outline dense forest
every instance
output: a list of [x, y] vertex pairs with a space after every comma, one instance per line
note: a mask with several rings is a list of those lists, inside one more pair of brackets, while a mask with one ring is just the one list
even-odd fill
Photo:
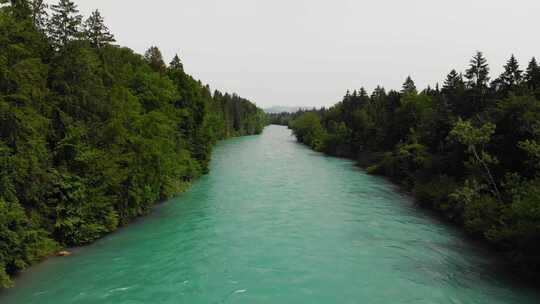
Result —
[[288, 126], [291, 121], [302, 115], [307, 112], [311, 112], [316, 111], [315, 109], [311, 110], [304, 110], [302, 109], [295, 112], [289, 112], [271, 113], [267, 113], [267, 119], [269, 124], [279, 125], [284, 126]]
[[[523, 72], [513, 54], [504, 66], [504, 72], [490, 82], [488, 62], [481, 52], [476, 52], [464, 74], [452, 69], [441, 86], [429, 87], [419, 92], [409, 76], [399, 92], [378, 87], [369, 95], [364, 88], [347, 93], [341, 102], [330, 108], [307, 112], [293, 119], [289, 124], [298, 140], [316, 150], [332, 155], [353, 158], [366, 167], [369, 173], [387, 176], [414, 194], [420, 204], [439, 211], [449, 219], [463, 226], [470, 234], [486, 240], [496, 248], [504, 252], [525, 272], [532, 275], [540, 276], [540, 67], [534, 57]], [[279, 117], [284, 121], [291, 118]]]
[[63, 0], [49, 7], [43, 0], [0, 0], [0, 287], [12, 286], [11, 276], [62, 247], [86, 244], [149, 212], [154, 204], [181, 192], [196, 178], [207, 171], [213, 143], [226, 137], [260, 133], [265, 124], [266, 115], [251, 102], [236, 95], [211, 92], [209, 88], [185, 73], [180, 59], [177, 55], [167, 66], [158, 47], [152, 47], [142, 56], [127, 48], [117, 46], [100, 13], [96, 10], [87, 18], [82, 17], [73, 1]]

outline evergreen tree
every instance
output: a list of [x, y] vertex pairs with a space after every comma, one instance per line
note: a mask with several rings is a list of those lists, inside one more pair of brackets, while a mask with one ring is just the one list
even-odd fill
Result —
[[361, 87], [359, 91], [358, 95], [360, 98], [364, 98], [368, 97], [368, 96], [367, 92], [364, 87]]
[[502, 88], [500, 89], [508, 90], [512, 90], [521, 83], [522, 79], [522, 70], [519, 69], [519, 65], [516, 59], [512, 53], [510, 58], [504, 66], [504, 72], [500, 76], [497, 82]]
[[462, 116], [469, 112], [471, 104], [464, 99], [465, 85], [462, 74], [453, 69], [447, 76], [443, 83], [443, 86], [441, 91], [442, 95], [442, 105], [444, 105], [444, 109], [451, 111], [457, 115]]
[[48, 5], [43, 1], [45, 0], [34, 0], [31, 2], [32, 18], [33, 22], [35, 26], [43, 32], [44, 31], [47, 24], [47, 19], [48, 15], [47, 11]]
[[146, 60], [152, 69], [157, 72], [163, 75], [166, 71], [166, 66], [161, 52], [158, 47], [152, 46], [146, 51], [146, 52], [144, 56]]
[[[11, 286], [14, 275], [63, 247], [85, 245], [127, 223], [134, 218], [148, 213], [154, 204], [184, 190], [192, 180], [208, 170], [212, 144], [225, 137], [260, 133], [265, 124], [265, 115], [254, 104], [237, 96], [218, 104], [212, 97], [208, 87], [183, 72], [178, 58], [172, 61], [177, 70], [161, 75], [149, 68], [148, 62], [153, 62], [155, 70], [164, 70], [165, 66], [158, 49], [154, 48], [145, 59], [128, 48], [113, 46], [97, 49], [90, 44], [71, 40], [79, 38], [80, 19], [72, 2], [63, 0], [53, 7], [54, 16], [47, 24], [47, 37], [36, 24], [44, 20], [44, 1], [16, 0], [0, 0], [0, 288]], [[101, 46], [111, 40], [99, 14], [93, 13], [88, 23], [94, 46]], [[49, 52], [54, 48], [61, 50], [57, 55]]]
[[107, 27], [104, 22], [104, 18], [103, 18], [98, 10], [95, 10], [91, 15], [85, 22], [85, 36], [91, 43], [95, 48], [100, 48], [105, 45], [115, 42], [114, 36], [110, 33]]
[[454, 92], [460, 88], [464, 88], [464, 84], [462, 75], [457, 73], [455, 69], [453, 69], [447, 76], [443, 84], [443, 89], [442, 87], [443, 92]]
[[406, 94], [416, 94], [417, 92], [417, 90], [414, 82], [410, 76], [407, 76], [407, 77], [402, 87], [401, 93]]
[[530, 62], [527, 68], [524, 78], [526, 82], [528, 87], [534, 90], [539, 89], [540, 87], [540, 67], [537, 62], [535, 58], [536, 57], [533, 57]]
[[[367, 168], [369, 173], [385, 175], [412, 192], [421, 205], [437, 210], [461, 225], [469, 232], [504, 250], [512, 256], [517, 268], [526, 269], [528, 274], [540, 277], [540, 215], [537, 211], [540, 197], [540, 83], [540, 69], [535, 59], [531, 60], [524, 79], [514, 56], [506, 63], [504, 74], [491, 84], [513, 88], [512, 95], [505, 91], [488, 91], [489, 69], [485, 59], [481, 53], [476, 53], [467, 72], [467, 84], [463, 83], [463, 76], [453, 69], [447, 76], [440, 91], [429, 87], [420, 94], [406, 94], [415, 90], [413, 81], [408, 77], [401, 92], [389, 91], [386, 95], [376, 89], [367, 102], [350, 102], [358, 99], [358, 93], [347, 93], [343, 101], [328, 109], [307, 111], [291, 117], [287, 122], [299, 141], [330, 155], [351, 157]], [[525, 80], [534, 91], [521, 89], [520, 84]]]
[[50, 6], [53, 13], [48, 24], [48, 33], [53, 44], [57, 48], [64, 46], [70, 41], [80, 37], [80, 27], [82, 23], [82, 17], [79, 13], [79, 11], [75, 3], [69, 0], [60, 0], [58, 4]]
[[372, 99], [383, 98], [386, 96], [386, 92], [383, 86], [378, 85], [373, 91], [371, 97]]
[[178, 55], [176, 54], [173, 58], [169, 65], [170, 70], [171, 69], [184, 71], [183, 70], [183, 65]]
[[468, 80], [469, 87], [474, 88], [481, 89], [487, 87], [489, 80], [489, 68], [487, 62], [482, 53], [482, 52], [478, 51], [472, 59], [471, 59], [469, 67], [466, 71], [465, 76]]
[[436, 95], [437, 92], [438, 91], [430, 86], [432, 85], [428, 85], [422, 92], [423, 94], [430, 95]]

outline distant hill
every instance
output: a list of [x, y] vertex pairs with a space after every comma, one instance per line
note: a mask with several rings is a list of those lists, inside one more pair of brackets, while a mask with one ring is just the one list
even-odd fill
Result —
[[293, 113], [299, 111], [299, 110], [304, 108], [300, 107], [297, 107], [279, 106], [274, 106], [263, 110], [267, 113], [279, 113], [286, 112]]

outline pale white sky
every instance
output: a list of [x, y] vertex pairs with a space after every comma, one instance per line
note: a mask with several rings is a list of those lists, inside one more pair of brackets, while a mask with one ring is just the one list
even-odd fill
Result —
[[501, 67], [513, 52], [524, 69], [532, 56], [540, 56], [540, 0], [372, 0], [368, 1], [356, 0], [264, 0], [75, 0], [85, 15], [95, 8], [99, 9], [120, 44], [142, 53], [151, 45], [157, 45], [169, 60], [176, 52], [180, 55], [188, 73], [222, 91], [236, 92], [263, 107], [275, 105], [308, 106], [328, 106], [338, 102], [347, 89], [363, 86], [370, 90], [380, 83], [387, 88], [399, 89], [406, 76], [410, 74], [420, 88], [442, 81], [452, 67], [463, 71], [476, 50], [484, 51], [492, 69], [492, 78], [501, 71]]

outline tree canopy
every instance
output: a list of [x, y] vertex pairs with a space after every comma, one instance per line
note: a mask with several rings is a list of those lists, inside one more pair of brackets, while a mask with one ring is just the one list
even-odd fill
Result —
[[266, 122], [264, 113], [253, 103], [234, 94], [211, 92], [209, 87], [185, 73], [179, 57], [175, 57], [171, 65], [167, 67], [158, 48], [152, 46], [144, 57], [127, 48], [113, 45], [114, 39], [97, 10], [84, 21], [73, 1], [61, 0], [47, 10], [43, 1], [17, 0], [0, 7], [0, 282], [2, 288], [12, 285], [11, 277], [61, 247], [84, 245], [149, 212], [156, 203], [181, 192], [196, 178], [207, 172], [213, 143], [227, 137], [260, 133]]
[[448, 74], [440, 90], [437, 86], [417, 92], [413, 80], [408, 76], [400, 92], [392, 90], [387, 92], [379, 85], [369, 97], [348, 92], [341, 102], [330, 108], [292, 114], [285, 118], [299, 141], [328, 154], [354, 158], [371, 173], [386, 175], [414, 194], [421, 205], [438, 210], [450, 220], [461, 225], [474, 236], [481, 238], [508, 254], [519, 269], [530, 275], [540, 277], [540, 199], [538, 193], [540, 182], [540, 89], [539, 66], [533, 57], [524, 73], [520, 68], [517, 60], [513, 54], [506, 63], [502, 74], [490, 83], [489, 67], [486, 59], [480, 51], [473, 56], [464, 76], [454, 69]]

